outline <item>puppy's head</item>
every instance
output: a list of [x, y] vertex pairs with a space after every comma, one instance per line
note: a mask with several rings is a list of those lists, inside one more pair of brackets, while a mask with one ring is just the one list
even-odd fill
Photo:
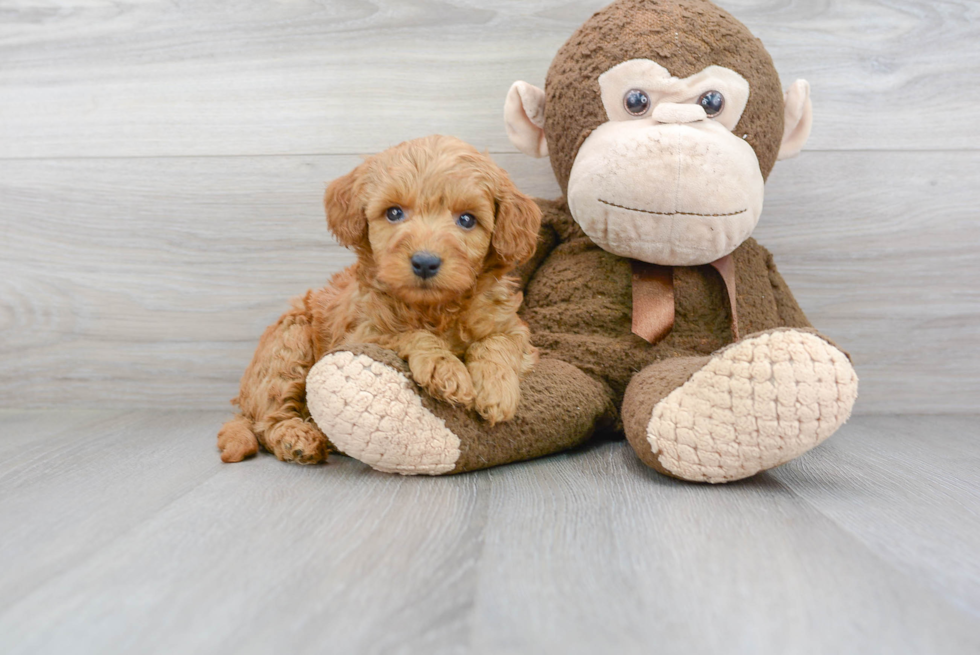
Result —
[[435, 304], [445, 302], [472, 288], [482, 274], [501, 274], [529, 258], [534, 253], [541, 216], [536, 203], [517, 190], [504, 171], [470, 145], [452, 137], [434, 136], [405, 142], [368, 159], [349, 174], [330, 183], [324, 196], [328, 226], [341, 244], [356, 250], [362, 264], [383, 290], [411, 304]]

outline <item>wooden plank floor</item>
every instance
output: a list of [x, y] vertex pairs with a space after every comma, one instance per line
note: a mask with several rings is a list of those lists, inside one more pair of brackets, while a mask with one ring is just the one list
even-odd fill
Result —
[[380, 474], [342, 456], [319, 468], [281, 464], [267, 454], [236, 466], [219, 463], [212, 437], [226, 414], [206, 411], [98, 411], [61, 412], [1, 411], [0, 421], [0, 653], [219, 653], [977, 653], [980, 645], [980, 421], [975, 417], [858, 417], [818, 450], [775, 471], [726, 487], [696, 486], [664, 478], [639, 465], [623, 442], [600, 443], [560, 456], [452, 478], [405, 478]]

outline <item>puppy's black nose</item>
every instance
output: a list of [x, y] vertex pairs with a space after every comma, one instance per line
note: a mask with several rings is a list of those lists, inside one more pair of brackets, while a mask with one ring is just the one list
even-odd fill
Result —
[[427, 279], [435, 276], [438, 272], [442, 262], [440, 257], [428, 252], [418, 252], [412, 256], [411, 261], [414, 274], [423, 279]]

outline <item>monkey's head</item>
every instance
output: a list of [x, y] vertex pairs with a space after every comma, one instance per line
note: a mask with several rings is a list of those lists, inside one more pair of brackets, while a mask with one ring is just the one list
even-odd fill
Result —
[[777, 73], [765, 48], [739, 21], [707, 0], [619, 0], [592, 16], [558, 52], [548, 72], [545, 91], [523, 82], [513, 84], [504, 107], [510, 141], [524, 153], [537, 157], [548, 156], [574, 219], [596, 244], [615, 254], [661, 265], [696, 265], [709, 263], [732, 252], [753, 233], [762, 209], [765, 181], [776, 160], [797, 155], [810, 133], [811, 113], [808, 83], [799, 79], [784, 95]]

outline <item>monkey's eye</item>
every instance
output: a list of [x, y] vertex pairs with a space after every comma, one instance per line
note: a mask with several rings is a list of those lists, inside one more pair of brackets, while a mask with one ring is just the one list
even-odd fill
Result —
[[456, 224], [465, 230], [469, 230], [475, 227], [477, 223], [476, 217], [469, 213], [462, 213], [456, 220]]
[[716, 90], [712, 90], [705, 93], [699, 98], [698, 103], [705, 111], [706, 115], [711, 119], [721, 113], [725, 105], [725, 100], [723, 95]]
[[627, 92], [624, 98], [624, 106], [628, 113], [634, 116], [641, 116], [649, 110], [650, 106], [650, 100], [648, 95], [640, 89], [634, 89]]
[[394, 223], [402, 222], [405, 218], [405, 214], [403, 210], [399, 207], [395, 206], [396, 207], [391, 207], [386, 210], [386, 217], [389, 222]]

